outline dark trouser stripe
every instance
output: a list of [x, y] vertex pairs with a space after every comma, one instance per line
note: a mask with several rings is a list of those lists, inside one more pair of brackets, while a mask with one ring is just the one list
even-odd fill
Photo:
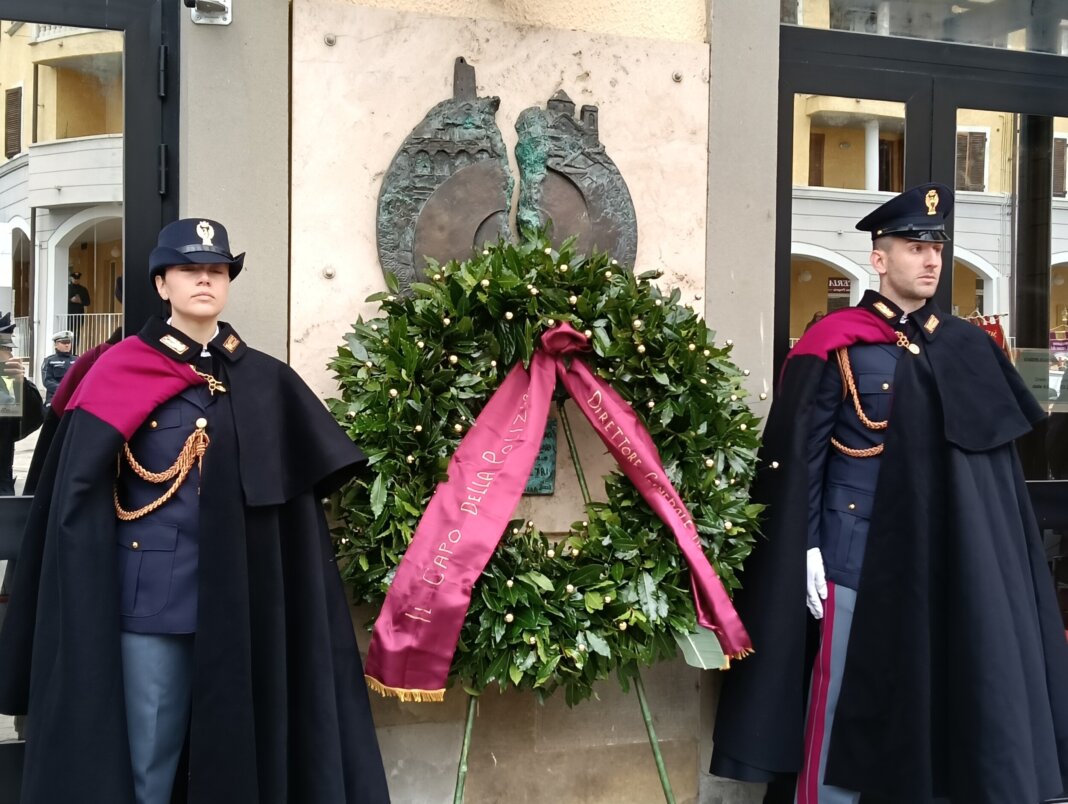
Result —
[[813, 667], [805, 739], [805, 759], [799, 778], [795, 801], [799, 804], [857, 804], [860, 795], [856, 792], [822, 784], [827, 751], [841, 684], [856, 598], [856, 591], [828, 582], [828, 596], [824, 604], [825, 615], [821, 623], [821, 639], [819, 651]]

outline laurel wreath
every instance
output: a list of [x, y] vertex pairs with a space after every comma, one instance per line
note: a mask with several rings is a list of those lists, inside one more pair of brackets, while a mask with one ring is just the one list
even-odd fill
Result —
[[[607, 254], [579, 256], [570, 240], [555, 250], [543, 231], [515, 243], [499, 242], [464, 262], [428, 266], [428, 281], [411, 285], [411, 295], [400, 295], [392, 275], [387, 275], [389, 290], [367, 298], [381, 305], [378, 319], [357, 321], [329, 365], [339, 380], [340, 398], [328, 401], [333, 413], [368, 457], [368, 470], [341, 491], [334, 537], [342, 573], [356, 600], [380, 605], [437, 483], [446, 479], [449, 459], [476, 416], [515, 363], [528, 364], [542, 332], [563, 320], [592, 338], [587, 363], [635, 408], [658, 448], [668, 475], [690, 510], [706, 553], [729, 592], [738, 587], [736, 574], [753, 546], [761, 507], [747, 500], [756, 462], [758, 420], [748, 408], [740, 370], [730, 360], [731, 343], [715, 344], [714, 334], [675, 289], [665, 296], [652, 281], [660, 272], [634, 274], [622, 270]], [[562, 687], [569, 705], [591, 696], [593, 684], [616, 671], [625, 688], [635, 669], [676, 655], [675, 634], [694, 630], [695, 614], [686, 564], [671, 535], [625, 477], [616, 470], [604, 478], [606, 501], [592, 503], [566, 534], [546, 535], [533, 521], [512, 521], [475, 588], [450, 673], [473, 696], [493, 685], [530, 689], [543, 697]]]

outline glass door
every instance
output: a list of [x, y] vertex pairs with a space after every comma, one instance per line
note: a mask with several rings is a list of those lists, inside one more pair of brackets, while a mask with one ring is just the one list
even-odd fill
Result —
[[1062, 612], [1068, 629], [1068, 382], [1063, 381], [1068, 360], [1068, 206], [1065, 183], [1065, 152], [1068, 141], [1068, 97], [1045, 86], [1002, 87], [961, 79], [942, 82], [936, 89], [938, 129], [946, 130], [953, 115], [954, 155], [948, 164], [945, 142], [940, 143], [941, 156], [935, 163], [942, 174], [951, 165], [958, 198], [955, 216], [952, 298], [955, 312], [980, 326], [1005, 345], [1006, 351], [1049, 418], [1017, 445], [1042, 529], [1047, 556], [1054, 573]]
[[777, 247], [775, 363], [780, 367], [787, 351], [810, 324], [832, 310], [855, 303], [867, 288], [877, 286], [876, 276], [869, 264], [870, 238], [853, 227], [872, 208], [908, 186], [927, 180], [930, 171], [931, 79], [923, 74], [887, 73], [858, 65], [848, 71], [830, 67], [834, 57], [799, 51], [784, 36], [780, 77], [780, 102]]
[[[178, 4], [145, 3], [140, 0], [5, 0], [0, 29], [0, 88], [5, 112], [0, 157], [0, 316], [10, 315], [13, 331], [0, 330], [0, 579], [4, 579], [19, 552], [29, 499], [20, 495], [39, 430], [26, 433], [32, 413], [40, 423], [41, 401], [26, 389], [31, 382], [44, 398], [53, 377], [48, 363], [62, 352], [85, 353], [105, 340], [135, 329], [160, 306], [147, 279], [147, 258], [161, 224], [177, 214], [177, 39]], [[21, 722], [0, 715], [0, 804], [18, 801], [21, 770]], [[0, 623], [4, 616], [7, 589], [0, 581]]]
[[[908, 21], [895, 13], [909, 4], [881, 2], [876, 12], [889, 25], [862, 34], [783, 26], [780, 41], [780, 127], [775, 354], [777, 367], [824, 298], [828, 309], [841, 301], [847, 282], [834, 274], [865, 270], [869, 243], [856, 240], [853, 223], [894, 191], [899, 170], [905, 187], [931, 180], [956, 188], [956, 204], [936, 299], [941, 307], [971, 321], [1000, 342], [1050, 418], [1018, 444], [1068, 628], [1068, 384], [1068, 188], [1065, 181], [1068, 144], [1068, 56], [1068, 44], [1057, 8], [1025, 20], [1012, 16], [1018, 11], [1001, 2], [973, 15], [957, 13], [944, 30], [977, 32], [983, 20], [994, 38], [980, 47], [911, 40], [893, 35], [894, 26]], [[850, 157], [864, 131], [863, 161]], [[848, 281], [851, 301], [866, 277]], [[866, 201], [853, 210], [849, 199]], [[846, 179], [837, 171], [848, 163]], [[809, 13], [807, 25], [820, 18]]]

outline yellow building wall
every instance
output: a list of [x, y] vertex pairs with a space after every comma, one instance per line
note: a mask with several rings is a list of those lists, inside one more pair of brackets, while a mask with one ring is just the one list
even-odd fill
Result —
[[796, 186], [807, 186], [809, 182], [809, 172], [811, 121], [806, 109], [808, 96], [797, 94], [794, 101], [793, 150], [793, 178], [792, 183]]
[[956, 314], [965, 317], [974, 312], [976, 307], [976, 287], [979, 276], [966, 265], [958, 261], [954, 261], [951, 303]]
[[[793, 339], [801, 337], [806, 326], [818, 310], [826, 314], [828, 305], [828, 281], [829, 277], [848, 278], [836, 269], [820, 261], [796, 257], [791, 260], [790, 325], [789, 337]], [[810, 275], [809, 281], [801, 281], [801, 277], [806, 270]]]
[[959, 109], [957, 116], [958, 130], [965, 128], [970, 130], [979, 129], [987, 129], [987, 184], [984, 192], [993, 193], [1011, 193], [1014, 167], [1011, 158], [1013, 150], [1014, 133], [1013, 114], [980, 110]]
[[[823, 187], [848, 189], [865, 189], [865, 139], [864, 120], [875, 118], [885, 121], [904, 120], [904, 104], [890, 101], [877, 101], [858, 98], [800, 94], [795, 97], [794, 108], [793, 161], [792, 177], [794, 185], [807, 186], [809, 182], [810, 137], [814, 133], [821, 133], [825, 135]], [[819, 125], [812, 122], [821, 114], [845, 115], [851, 119], [852, 125], [836, 126]], [[900, 132], [889, 130], [894, 126], [888, 122], [886, 131], [880, 131], [879, 139], [895, 140], [903, 138]]]
[[812, 133], [823, 133], [825, 137], [824, 147], [823, 186], [831, 188], [852, 189], [864, 189], [865, 181], [865, 133], [863, 129], [841, 128], [812, 127]]
[[[117, 32], [95, 31], [70, 35], [37, 43], [33, 42], [35, 26], [26, 22], [8, 35], [13, 22], [0, 20], [0, 91], [22, 86], [22, 145], [24, 151], [33, 141], [34, 64], [38, 64], [37, 111], [37, 133], [39, 141], [122, 132], [124, 123], [121, 69], [94, 76], [91, 67], [82, 73], [76, 66], [89, 64], [92, 57], [123, 52], [123, 35]], [[0, 164], [6, 161], [0, 151]]]
[[99, 82], [92, 77], [68, 69], [57, 69], [55, 101], [56, 114], [55, 133], [56, 140], [105, 133], [106, 110]]
[[830, 0], [805, 0], [802, 5], [801, 12], [802, 16], [800, 21], [807, 27], [812, 27], [828, 29], [830, 25]]
[[55, 115], [53, 133], [54, 139], [62, 139], [97, 135], [122, 133], [122, 88], [118, 80], [112, 81], [74, 70], [58, 68], [54, 72], [55, 85], [54, 102]]
[[[21, 139], [22, 151], [26, 150], [31, 142], [32, 133], [33, 89], [33, 67], [30, 56], [30, 38], [33, 26], [24, 24], [9, 36], [8, 32], [12, 25], [10, 21], [0, 19], [0, 102], [6, 95], [6, 90], [22, 87], [22, 128]], [[2, 131], [0, 133], [0, 165], [7, 161]]]

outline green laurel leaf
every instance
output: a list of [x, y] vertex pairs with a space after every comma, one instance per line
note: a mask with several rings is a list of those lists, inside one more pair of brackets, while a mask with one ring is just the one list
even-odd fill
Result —
[[380, 516], [385, 507], [386, 497], [386, 475], [380, 474], [376, 478], [372, 486], [370, 496], [371, 510], [376, 518]]

